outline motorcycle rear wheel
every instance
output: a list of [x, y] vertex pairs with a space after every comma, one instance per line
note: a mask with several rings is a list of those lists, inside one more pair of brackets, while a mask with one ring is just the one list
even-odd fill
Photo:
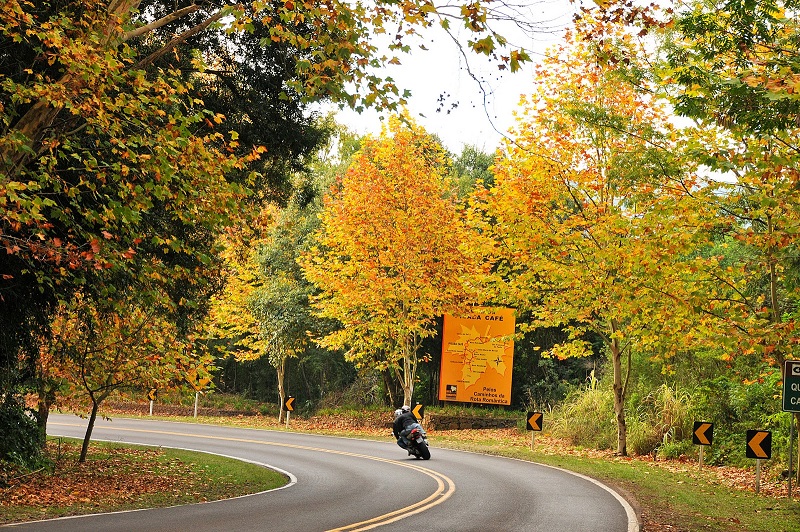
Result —
[[431, 456], [430, 451], [428, 447], [425, 443], [420, 443], [422, 444], [417, 444], [418, 456], [417, 454], [418, 457], [423, 459], [424, 460], [429, 460]]

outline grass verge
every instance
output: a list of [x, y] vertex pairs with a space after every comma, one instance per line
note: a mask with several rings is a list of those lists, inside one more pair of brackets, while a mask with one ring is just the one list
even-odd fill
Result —
[[48, 452], [52, 461], [47, 467], [25, 476], [11, 477], [7, 487], [0, 489], [0, 524], [53, 518], [67, 516], [204, 502], [251, 494], [285, 485], [288, 481], [284, 475], [263, 467], [233, 459], [204, 453], [171, 449], [142, 447], [93, 441], [86, 463], [77, 463], [81, 443], [67, 438], [48, 441]]

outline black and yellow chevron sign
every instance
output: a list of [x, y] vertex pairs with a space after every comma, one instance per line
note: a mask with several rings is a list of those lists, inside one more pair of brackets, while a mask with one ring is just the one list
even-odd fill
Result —
[[746, 458], [767, 459], [771, 458], [771, 448], [772, 438], [771, 431], [761, 430], [748, 430], [746, 436], [747, 447], [746, 448]]
[[284, 408], [285, 410], [290, 412], [294, 410], [294, 406], [293, 406], [295, 399], [294, 397], [290, 396], [289, 395], [284, 402]]
[[528, 412], [527, 416], [526, 425], [527, 430], [532, 431], [541, 431], [542, 429], [543, 413], [539, 412]]
[[[185, 379], [188, 384], [196, 391], [200, 391], [204, 389], [211, 381], [211, 377], [201, 377], [200, 372], [196, 369], [192, 368], [187, 371]], [[206, 368], [200, 368], [204, 371], [207, 372]]]
[[703, 445], [708, 446], [713, 444], [713, 423], [703, 422], [694, 422], [693, 435], [693, 443], [696, 445]]

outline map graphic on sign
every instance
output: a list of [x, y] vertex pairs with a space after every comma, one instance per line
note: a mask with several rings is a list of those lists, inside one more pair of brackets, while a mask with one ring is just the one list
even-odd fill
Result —
[[439, 392], [439, 400], [493, 404], [511, 404], [511, 379], [513, 364], [513, 341], [510, 337], [514, 334], [515, 324], [513, 309], [500, 309], [482, 309], [471, 315], [458, 317], [446, 314], [444, 318], [443, 340]]

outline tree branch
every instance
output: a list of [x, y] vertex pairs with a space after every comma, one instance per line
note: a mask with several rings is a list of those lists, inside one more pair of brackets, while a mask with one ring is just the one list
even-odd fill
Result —
[[179, 35], [170, 41], [161, 48], [136, 64], [134, 68], [137, 69], [144, 68], [166, 54], [178, 45], [190, 37], [204, 30], [213, 23], [219, 20], [228, 13], [228, 10], [220, 10], [202, 22]]
[[176, 11], [149, 24], [142, 26], [128, 32], [122, 37], [122, 41], [124, 42], [164, 26], [189, 14], [199, 10], [201, 6], [197, 4], [192, 4], [192, 5]]

